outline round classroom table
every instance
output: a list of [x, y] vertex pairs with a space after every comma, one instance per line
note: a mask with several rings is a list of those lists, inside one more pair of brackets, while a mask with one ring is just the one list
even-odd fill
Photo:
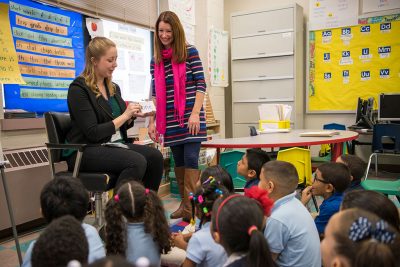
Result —
[[254, 136], [234, 138], [219, 138], [201, 143], [203, 147], [212, 148], [217, 148], [217, 159], [219, 163], [220, 152], [221, 148], [265, 148], [288, 147], [308, 147], [312, 145], [333, 144], [332, 153], [332, 161], [335, 161], [337, 157], [341, 155], [343, 146], [338, 144], [357, 139], [359, 135], [358, 132], [339, 130], [339, 134], [331, 136], [309, 137], [304, 137], [300, 136], [301, 133], [316, 132], [321, 132], [321, 130], [300, 129], [296, 129], [288, 132], [278, 133], [265, 133]]

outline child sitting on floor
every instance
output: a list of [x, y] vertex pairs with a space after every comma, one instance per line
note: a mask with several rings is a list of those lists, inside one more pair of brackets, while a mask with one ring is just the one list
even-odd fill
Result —
[[309, 186], [303, 190], [301, 200], [304, 205], [308, 205], [307, 204], [313, 195], [318, 196], [322, 196], [324, 200], [319, 208], [319, 213], [315, 219], [315, 223], [319, 234], [322, 237], [327, 224], [332, 215], [339, 211], [344, 191], [349, 187], [351, 180], [349, 169], [345, 164], [330, 162], [329, 163], [325, 163], [318, 167], [314, 175], [314, 180], [312, 186]]
[[345, 191], [350, 191], [354, 190], [363, 189], [361, 185], [361, 181], [364, 176], [365, 172], [366, 166], [365, 162], [360, 158], [357, 156], [349, 154], [345, 154], [347, 155], [342, 155], [337, 158], [336, 161], [337, 163], [341, 163], [345, 164], [349, 168], [351, 175], [351, 183], [347, 190]]
[[169, 227], [164, 212], [163, 205], [156, 192], [144, 188], [139, 182], [127, 182], [119, 188], [116, 195], [108, 201], [105, 212], [106, 226], [106, 242], [107, 255], [121, 255], [126, 257], [128, 261], [134, 264], [138, 258], [145, 257], [149, 259], [152, 266], [160, 266], [160, 254], [169, 252], [171, 248]]
[[265, 207], [261, 207], [260, 203], [253, 199], [237, 194], [233, 194], [224, 198], [218, 199], [213, 206], [212, 215], [212, 234], [215, 241], [223, 246], [229, 257], [224, 266], [233, 267], [242, 267], [246, 266], [257, 267], [271, 267], [276, 266], [271, 256], [268, 244], [264, 237], [263, 232], [265, 221], [264, 215], [270, 212], [272, 206]]
[[396, 229], [374, 214], [367, 211], [356, 208], [352, 208], [335, 214], [330, 220], [325, 230], [325, 237], [321, 243], [323, 266], [354, 267], [374, 267], [379, 266], [392, 267], [396, 267], [400, 266], [400, 234]]
[[278, 266], [321, 266], [320, 241], [316, 227], [310, 214], [305, 207], [296, 197], [296, 190], [299, 178], [295, 167], [290, 163], [276, 160], [268, 162], [263, 165], [260, 177], [259, 187], [267, 191], [270, 198], [274, 200], [274, 204], [271, 214], [267, 219], [264, 235], [267, 240], [270, 247], [271, 253]]
[[[40, 195], [40, 202], [42, 215], [49, 224], [55, 219], [65, 215], [71, 215], [81, 222], [82, 227], [85, 233], [89, 246], [88, 262], [90, 263], [98, 259], [105, 257], [105, 251], [103, 243], [95, 227], [91, 225], [82, 222], [86, 215], [89, 201], [89, 194], [79, 179], [67, 177], [69, 178], [58, 177], [48, 182], [43, 188]], [[30, 244], [25, 254], [22, 267], [31, 267], [31, 255], [36, 241], [30, 242]]]
[[249, 188], [253, 186], [257, 186], [260, 180], [260, 175], [261, 169], [264, 163], [265, 163], [271, 160], [267, 152], [261, 149], [255, 148], [247, 149], [245, 154], [242, 158], [237, 164], [237, 173], [245, 177], [246, 181], [244, 188]]

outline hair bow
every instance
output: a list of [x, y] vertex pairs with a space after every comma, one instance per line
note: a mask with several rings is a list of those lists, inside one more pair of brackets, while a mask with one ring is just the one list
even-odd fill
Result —
[[396, 236], [396, 234], [387, 230], [388, 223], [383, 220], [379, 220], [376, 224], [374, 229], [372, 228], [372, 224], [366, 217], [360, 217], [354, 221], [351, 225], [349, 231], [349, 239], [356, 242], [363, 240], [367, 238], [371, 238], [385, 244], [393, 243]]

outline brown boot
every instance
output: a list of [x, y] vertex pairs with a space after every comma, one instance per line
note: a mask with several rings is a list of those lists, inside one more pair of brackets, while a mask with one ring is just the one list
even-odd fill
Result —
[[189, 222], [192, 217], [192, 207], [191, 203], [189, 199], [189, 193], [191, 192], [195, 193], [194, 192], [196, 188], [196, 184], [200, 176], [200, 170], [196, 169], [191, 169], [187, 168], [186, 170], [185, 168], [184, 187], [183, 210], [183, 215], [182, 217], [184, 221]]
[[173, 219], [182, 218], [183, 212], [183, 208], [184, 188], [184, 184], [185, 168], [183, 167], [175, 167], [174, 170], [177, 183], [179, 192], [181, 198], [181, 202], [178, 209], [172, 213], [170, 214], [170, 218]]

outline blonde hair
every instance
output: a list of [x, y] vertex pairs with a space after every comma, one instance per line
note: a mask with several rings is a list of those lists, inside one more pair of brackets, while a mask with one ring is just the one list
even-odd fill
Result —
[[169, 11], [165, 11], [160, 14], [156, 22], [155, 26], [156, 32], [155, 30], [154, 43], [154, 56], [156, 65], [162, 61], [161, 51], [163, 48], [163, 44], [162, 44], [158, 35], [160, 21], [167, 23], [171, 25], [173, 37], [173, 41], [171, 45], [173, 53], [173, 60], [178, 63], [181, 63], [187, 60], [187, 53], [185, 33], [182, 25], [177, 15], [173, 12]]
[[[97, 78], [95, 74], [94, 65], [92, 58], [99, 60], [101, 56], [105, 55], [107, 50], [112, 47], [116, 47], [115, 43], [109, 39], [104, 37], [94, 37], [89, 43], [86, 49], [85, 62], [85, 67], [83, 71], [80, 76], [82, 76], [85, 80], [85, 82], [92, 91], [97, 97], [102, 96], [97, 86]], [[105, 82], [108, 88], [111, 97], [115, 94], [115, 87], [110, 78], [105, 78]]]

